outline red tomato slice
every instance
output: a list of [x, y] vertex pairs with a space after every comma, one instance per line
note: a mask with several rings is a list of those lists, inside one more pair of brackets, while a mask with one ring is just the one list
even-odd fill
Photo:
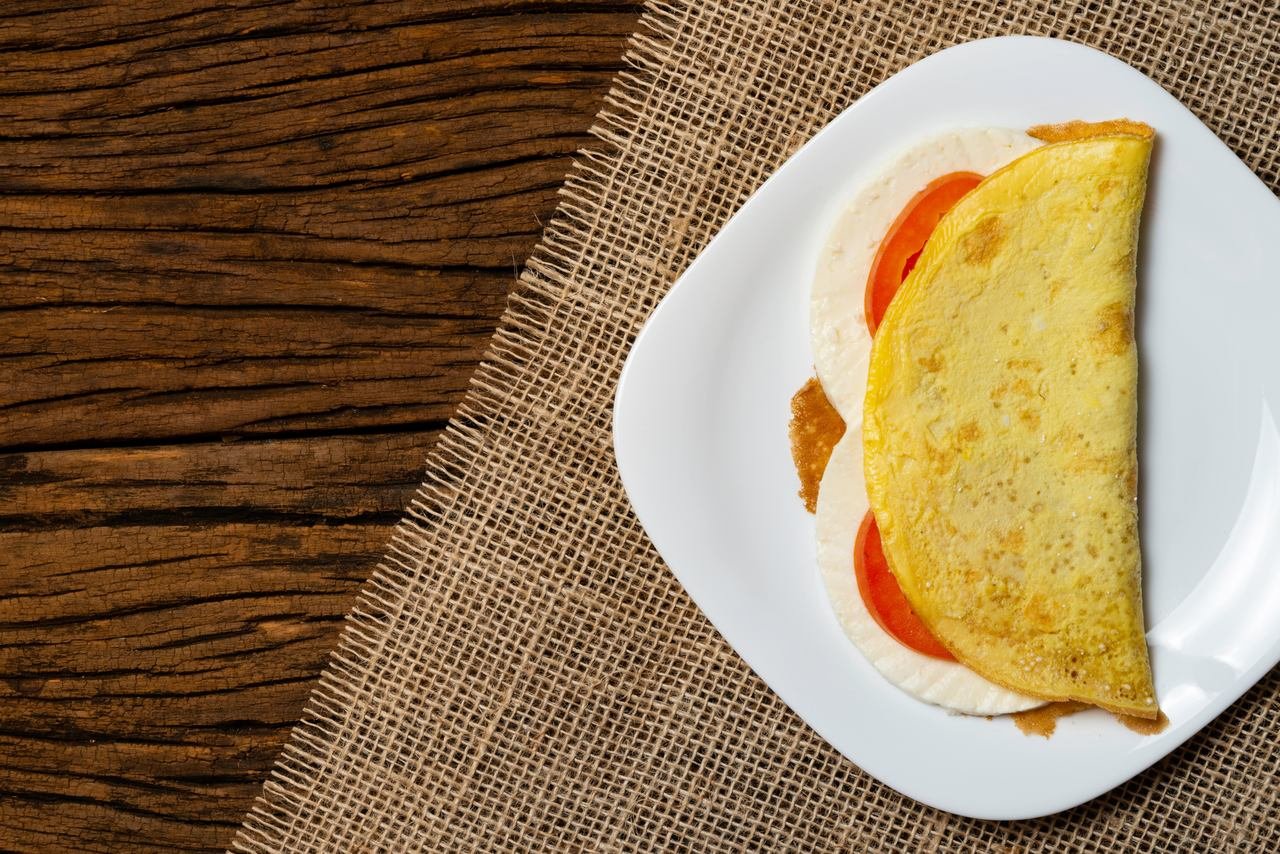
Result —
[[934, 180], [909, 201], [887, 232], [873, 262], [866, 287], [864, 308], [868, 329], [873, 336], [898, 288], [913, 268], [925, 244], [940, 220], [960, 199], [981, 182], [982, 176], [969, 172], [952, 172]]
[[[865, 291], [864, 309], [869, 332], [874, 334], [897, 290], [915, 266], [926, 243], [941, 219], [961, 198], [981, 182], [982, 176], [969, 172], [953, 172], [934, 180], [909, 201], [887, 232], [874, 259]], [[855, 543], [854, 566], [860, 595], [871, 616], [886, 632], [909, 648], [928, 656], [951, 661], [956, 660], [922, 622], [904, 595], [884, 556], [879, 531], [872, 513], [868, 512], [862, 521]]]
[[954, 662], [954, 657], [931, 633], [914, 611], [889, 568], [883, 553], [880, 535], [873, 515], [869, 510], [859, 527], [854, 550], [854, 565], [858, 588], [862, 599], [872, 617], [882, 629], [906, 646], [925, 655]]

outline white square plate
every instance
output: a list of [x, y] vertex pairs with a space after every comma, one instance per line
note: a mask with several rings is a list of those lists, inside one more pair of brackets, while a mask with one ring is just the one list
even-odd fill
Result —
[[[1280, 393], [1280, 202], [1203, 124], [1152, 80], [1108, 55], [1072, 43], [1010, 36], [956, 46], [905, 69], [850, 107], [785, 164], [743, 207], [674, 286], [637, 339], [620, 380], [615, 412], [615, 445], [622, 481], [648, 534], [687, 591], [741, 656], [808, 724], [851, 760], [898, 791], [943, 810], [980, 818], [1027, 818], [1062, 810], [1105, 792], [1155, 762], [1210, 721], [1280, 660], [1280, 435], [1270, 404]], [[1098, 711], [1065, 718], [1051, 740], [1023, 736], [1009, 720], [960, 717], [915, 700], [882, 679], [841, 632], [823, 591], [815, 562], [813, 521], [798, 502], [787, 434], [789, 396], [813, 373], [808, 340], [808, 293], [819, 251], [835, 216], [861, 183], [907, 143], [952, 126], [1022, 127], [1077, 118], [1096, 120], [1122, 116], [1145, 121], [1158, 130], [1139, 259], [1140, 451], [1146, 614], [1159, 702], [1172, 723], [1161, 735], [1140, 737]]]

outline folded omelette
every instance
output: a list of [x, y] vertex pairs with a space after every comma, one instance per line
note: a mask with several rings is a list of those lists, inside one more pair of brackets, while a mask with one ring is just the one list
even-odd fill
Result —
[[864, 463], [869, 496], [890, 568], [916, 613], [955, 658], [995, 684], [1047, 700], [1077, 700], [1123, 714], [1155, 718], [1157, 710], [1143, 627], [1136, 494], [1137, 355], [1133, 333], [1136, 246], [1152, 138], [1145, 126], [1126, 126], [1122, 132], [1052, 143], [1026, 154], [984, 180], [946, 215], [888, 310], [874, 340], [865, 402]]

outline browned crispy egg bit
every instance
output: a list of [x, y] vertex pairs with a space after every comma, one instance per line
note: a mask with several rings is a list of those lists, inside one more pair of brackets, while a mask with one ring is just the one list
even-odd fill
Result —
[[1114, 715], [1119, 722], [1132, 731], [1144, 735], [1153, 735], [1164, 731], [1168, 726], [1170, 722], [1168, 718], [1162, 711], [1158, 711], [1156, 719], [1151, 719], [1130, 715], [1116, 714]]
[[1033, 126], [1027, 130], [1027, 134], [1046, 143], [1055, 143], [1088, 138], [1096, 136], [1119, 134], [1128, 134], [1148, 138], [1154, 137], [1154, 129], [1144, 123], [1128, 119], [1117, 119], [1097, 122], [1086, 122], [1078, 120], [1055, 124]]
[[799, 493], [809, 513], [815, 512], [819, 486], [833, 448], [844, 433], [845, 425], [840, 415], [829, 401], [819, 380], [815, 377], [809, 379], [801, 389], [796, 392], [791, 401], [791, 420], [789, 426], [792, 456], [801, 485]]
[[[1021, 712], [1014, 713], [1010, 716], [1020, 731], [1027, 736], [1039, 736], [1047, 739], [1055, 733], [1057, 719], [1094, 707], [1084, 703], [1072, 701], [1050, 703], [1041, 707]], [[1155, 720], [1135, 716], [1112, 713], [1116, 720], [1132, 731], [1144, 735], [1153, 735], [1164, 731], [1170, 723], [1164, 712], [1160, 712]]]
[[1020, 731], [1026, 735], [1040, 736], [1047, 739], [1055, 733], [1057, 720], [1062, 717], [1080, 712], [1091, 707], [1087, 703], [1072, 701], [1050, 703], [1040, 707], [1012, 714], [1011, 717]]

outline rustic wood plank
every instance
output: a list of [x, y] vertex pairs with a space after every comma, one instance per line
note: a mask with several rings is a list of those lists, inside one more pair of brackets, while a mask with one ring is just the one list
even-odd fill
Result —
[[0, 391], [0, 432], [6, 444], [27, 447], [56, 444], [305, 430], [313, 431], [390, 424], [432, 424], [447, 418], [466, 383], [465, 368], [480, 359], [493, 318], [456, 318], [445, 315], [414, 316], [289, 307], [216, 309], [158, 306], [85, 307], [63, 306], [0, 313], [0, 356], [15, 373]]
[[[212, 442], [125, 448], [103, 448], [0, 454], [0, 531], [43, 530], [153, 521], [161, 515], [188, 524], [216, 517], [229, 521], [275, 516], [334, 523], [358, 519], [392, 523], [417, 487], [424, 451], [437, 433], [415, 429], [406, 432], [234, 442]], [[41, 510], [37, 518], [21, 511], [33, 508]]]
[[0, 533], [0, 550], [26, 573], [8, 578], [0, 612], [0, 748], [5, 756], [0, 814], [6, 847], [123, 850], [145, 843], [210, 848], [223, 846], [278, 750], [334, 640], [353, 590], [368, 572], [387, 532], [384, 524], [290, 525], [274, 522], [191, 525], [125, 525]]
[[518, 269], [555, 205], [558, 186], [599, 105], [639, 10], [619, 0], [229, 0], [106, 2], [16, 0], [0, 8], [0, 506], [0, 843], [3, 850], [221, 850], [228, 843], [298, 714], [352, 601], [420, 477], [423, 457], [465, 391]]

